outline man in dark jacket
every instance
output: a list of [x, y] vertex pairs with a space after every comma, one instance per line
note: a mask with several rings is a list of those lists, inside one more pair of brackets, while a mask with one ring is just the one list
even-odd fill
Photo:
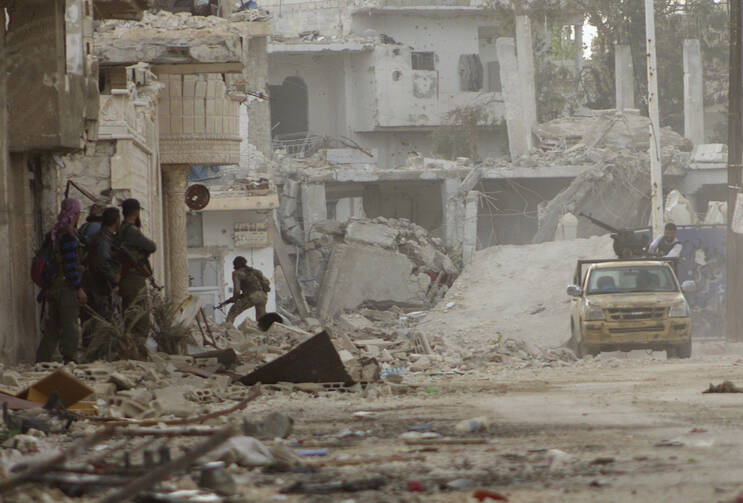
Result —
[[120, 265], [114, 255], [114, 246], [115, 234], [118, 230], [121, 220], [118, 208], [111, 207], [104, 210], [101, 223], [102, 228], [93, 238], [88, 247], [88, 268], [85, 282], [91, 308], [100, 316], [110, 321], [113, 313], [113, 291], [120, 279]]
[[[122, 308], [124, 312], [140, 298], [145, 302], [144, 307], [146, 308], [148, 304], [141, 296], [146, 292], [146, 285], [147, 277], [140, 268], [146, 264], [150, 255], [156, 251], [156, 244], [142, 233], [140, 215], [142, 209], [138, 200], [134, 199], [126, 199], [122, 204], [122, 211], [124, 220], [117, 235], [117, 244], [127, 252], [133, 262], [126, 260], [122, 263], [119, 291], [122, 299]], [[140, 337], [146, 338], [149, 331], [149, 316], [142, 316], [134, 330]]]

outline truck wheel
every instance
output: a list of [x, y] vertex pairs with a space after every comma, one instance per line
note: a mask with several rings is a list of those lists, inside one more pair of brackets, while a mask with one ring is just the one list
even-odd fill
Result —
[[676, 347], [676, 356], [683, 359], [690, 358], [692, 350], [691, 339], [687, 342]]
[[577, 358], [580, 359], [585, 355], [585, 349], [582, 342], [583, 341], [579, 342], [575, 327], [573, 322], [571, 319], [571, 337], [567, 344], [568, 348], [572, 350], [576, 355]]
[[582, 359], [586, 354], [586, 351], [583, 343], [581, 343], [583, 342], [577, 343], [575, 351], [575, 353], [578, 359]]
[[675, 346], [671, 346], [666, 349], [666, 355], [667, 359], [674, 359], [678, 358], [677, 353], [677, 349]]

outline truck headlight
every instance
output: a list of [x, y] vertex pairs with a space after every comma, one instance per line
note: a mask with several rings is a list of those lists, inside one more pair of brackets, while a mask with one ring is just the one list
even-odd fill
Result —
[[688, 305], [685, 301], [673, 305], [670, 307], [668, 315], [669, 318], [674, 318], [689, 317], [689, 309]]
[[585, 321], [601, 321], [605, 320], [603, 309], [599, 306], [586, 301], [585, 318], [584, 316]]

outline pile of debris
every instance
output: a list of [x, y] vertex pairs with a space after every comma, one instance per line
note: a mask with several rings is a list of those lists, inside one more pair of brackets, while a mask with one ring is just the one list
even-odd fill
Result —
[[96, 26], [96, 32], [101, 33], [112, 32], [113, 35], [129, 38], [133, 30], [150, 30], [154, 33], [161, 33], [171, 30], [194, 30], [209, 29], [213, 31], [222, 31], [226, 33], [240, 34], [239, 30], [233, 26], [232, 22], [243, 22], [264, 21], [270, 18], [269, 14], [266, 10], [248, 9], [234, 14], [231, 19], [214, 16], [200, 16], [185, 12], [172, 13], [165, 10], [153, 11], [145, 11], [142, 20], [137, 21], [105, 20], [98, 22]]
[[310, 240], [303, 246], [304, 270], [301, 274], [308, 299], [315, 304], [318, 318], [327, 322], [344, 311], [357, 309], [363, 306], [384, 310], [393, 306], [409, 309], [426, 309], [442, 297], [459, 273], [458, 267], [449, 256], [440, 239], [431, 237], [425, 229], [405, 219], [390, 219], [380, 217], [373, 219], [353, 219], [347, 222], [327, 221], [319, 222], [312, 227]]
[[[560, 167], [579, 168], [580, 173], [567, 188], [540, 208], [539, 227], [533, 242], [540, 243], [553, 240], [561, 217], [567, 213], [575, 215], [586, 213], [617, 228], [645, 227], [649, 222], [650, 200], [650, 175], [648, 151], [649, 119], [634, 111], [626, 111], [622, 114], [610, 111], [587, 111], [585, 115], [557, 119], [540, 125], [534, 131], [538, 139], [536, 151], [530, 156], [515, 160], [510, 164], [503, 160], [491, 160], [485, 163], [491, 167]], [[689, 166], [692, 147], [690, 142], [669, 128], [663, 128], [660, 135], [662, 164], [665, 175], [682, 175]], [[585, 219], [579, 219], [576, 237], [588, 237], [606, 232]]]
[[479, 359], [511, 361], [514, 356], [526, 361], [533, 359], [549, 360], [553, 356], [548, 349], [562, 346], [570, 337], [569, 321], [570, 303], [568, 296], [561, 294], [572, 279], [578, 259], [613, 257], [612, 241], [608, 235], [590, 238], [521, 246], [514, 245], [493, 247], [477, 252], [442, 301], [419, 322], [416, 330], [426, 334], [430, 339], [440, 341], [437, 350], [442, 354], [458, 355], [462, 361], [475, 361]]

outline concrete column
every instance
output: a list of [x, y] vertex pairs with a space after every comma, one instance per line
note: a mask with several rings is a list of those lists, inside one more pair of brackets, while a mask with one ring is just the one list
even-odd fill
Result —
[[704, 109], [703, 70], [700, 43], [698, 39], [688, 39], [684, 41], [683, 52], [684, 84], [684, 136], [696, 145], [704, 143]]
[[615, 80], [616, 108], [617, 112], [621, 112], [627, 109], [631, 109], [635, 108], [634, 86], [634, 73], [631, 49], [629, 45], [625, 45], [615, 44]]
[[502, 94], [505, 106], [505, 110], [510, 156], [514, 160], [529, 153], [531, 133], [527, 123], [522, 104], [519, 77], [519, 69], [515, 54], [515, 46], [513, 38], [498, 38], [496, 42], [497, 57], [500, 64], [500, 72], [502, 87]]
[[[255, 99], [247, 107], [250, 120], [250, 126], [248, 130], [248, 141], [269, 160], [272, 156], [271, 136], [270, 105], [268, 99]], [[252, 37], [248, 44], [248, 62], [243, 73], [251, 90], [268, 94], [268, 70], [267, 37]]]
[[461, 182], [455, 178], [448, 178], [443, 181], [441, 186], [443, 215], [442, 222], [444, 243], [448, 246], [455, 247], [461, 246], [463, 239], [465, 206], [463, 198], [456, 196]]
[[573, 26], [575, 33], [574, 45], [575, 53], [575, 67], [576, 71], [580, 71], [584, 67], [583, 50], [583, 25], [577, 24]]
[[303, 225], [305, 233], [306, 240], [313, 240], [313, 224], [327, 219], [326, 193], [324, 184], [303, 184], [301, 188]]
[[535, 84], [535, 68], [531, 24], [531, 19], [526, 15], [518, 15], [516, 18], [516, 44], [518, 67], [518, 74], [520, 83], [519, 87], [521, 92], [522, 111], [526, 127], [527, 136], [526, 140], [529, 151], [533, 148], [533, 142], [532, 131], [537, 125], [536, 85]]
[[187, 208], [185, 204], [185, 194], [189, 169], [189, 165], [163, 165], [163, 190], [165, 198], [165, 225], [167, 238], [166, 257], [166, 292], [172, 302], [181, 303], [188, 295], [189, 280], [188, 267], [187, 234]]
[[477, 247], [478, 229], [478, 214], [480, 193], [476, 191], [472, 191], [467, 194], [465, 205], [465, 213], [463, 235], [463, 262], [465, 265], [471, 262]]

